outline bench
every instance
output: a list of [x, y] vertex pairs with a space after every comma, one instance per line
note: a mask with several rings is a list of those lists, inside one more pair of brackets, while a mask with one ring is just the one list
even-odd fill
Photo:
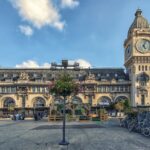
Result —
[[63, 117], [61, 116], [48, 116], [48, 121], [58, 121], [63, 119]]

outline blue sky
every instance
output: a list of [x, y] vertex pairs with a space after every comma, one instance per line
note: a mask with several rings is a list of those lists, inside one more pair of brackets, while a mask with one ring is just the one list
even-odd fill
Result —
[[39, 0], [36, 5], [37, 0], [0, 0], [0, 19], [1, 17], [0, 26], [0, 50], [1, 54], [0, 65], [2, 67], [13, 67], [18, 66], [22, 67], [31, 66], [35, 67], [44, 66], [48, 66], [50, 62], [55, 62], [59, 63], [62, 59], [77, 60], [85, 64], [89, 62], [93, 67], [123, 67], [124, 60], [123, 51], [123, 43], [127, 35], [128, 29], [133, 21], [135, 12], [139, 7], [143, 12], [143, 16], [147, 18], [150, 22], [150, 0]]

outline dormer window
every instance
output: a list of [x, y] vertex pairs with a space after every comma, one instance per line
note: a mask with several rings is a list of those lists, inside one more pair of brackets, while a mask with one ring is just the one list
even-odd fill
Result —
[[100, 77], [102, 75], [98, 73], [98, 75], [96, 76]]
[[8, 74], [5, 73], [4, 76], [4, 78], [8, 77]]
[[115, 77], [118, 77], [118, 75], [119, 74], [115, 73]]
[[108, 77], [111, 75], [108, 73], [105, 75]]
[[37, 76], [37, 74], [35, 72], [33, 76], [35, 79]]

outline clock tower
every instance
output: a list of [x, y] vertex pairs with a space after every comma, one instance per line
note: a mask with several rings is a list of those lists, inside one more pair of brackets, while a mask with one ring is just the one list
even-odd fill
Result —
[[127, 71], [129, 75], [129, 78], [131, 82], [131, 90], [130, 88], [131, 94], [131, 105], [134, 106], [143, 106], [150, 105], [150, 26], [147, 20], [142, 15], [142, 11], [139, 9], [138, 9], [135, 14], [135, 18], [129, 29], [128, 33], [127, 38], [124, 43], [124, 63]]

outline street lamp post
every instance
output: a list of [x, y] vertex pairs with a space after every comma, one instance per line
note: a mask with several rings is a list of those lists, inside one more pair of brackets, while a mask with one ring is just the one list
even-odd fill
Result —
[[[65, 91], [62, 96], [63, 96], [64, 100], [63, 107], [63, 128], [62, 133], [63, 131], [62, 136], [62, 141], [58, 144], [61, 145], [67, 145], [70, 143], [66, 141], [65, 136], [66, 121], [66, 102], [67, 94]], [[73, 65], [68, 64], [68, 60], [62, 60], [62, 64], [58, 65], [56, 63], [52, 63], [51, 65], [51, 69], [56, 69], [60, 67], [61, 69], [63, 66], [64, 70], [64, 73], [66, 73], [66, 69], [69, 67], [73, 68], [74, 69], [78, 69], [79, 65], [78, 63], [74, 63]]]

